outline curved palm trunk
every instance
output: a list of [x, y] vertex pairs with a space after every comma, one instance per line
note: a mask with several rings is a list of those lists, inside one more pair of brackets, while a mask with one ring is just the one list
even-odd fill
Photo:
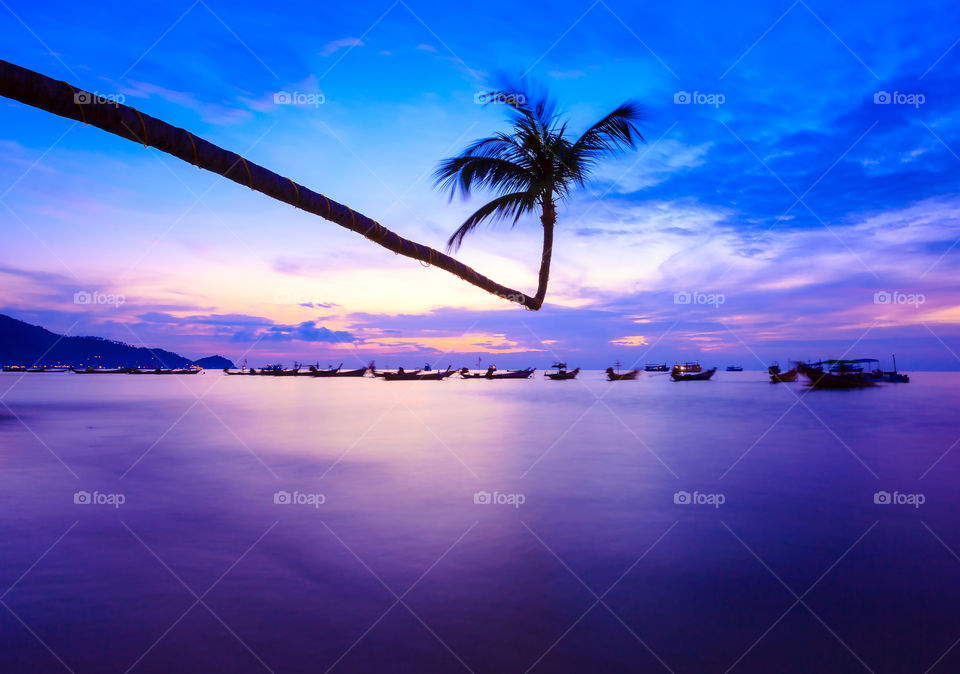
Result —
[[556, 209], [551, 197], [544, 205], [541, 220], [543, 231], [543, 247], [537, 293], [534, 299], [537, 309], [541, 306], [546, 294], [549, 278], [552, 255], [554, 227], [556, 222]]
[[7, 97], [69, 119], [83, 122], [119, 136], [160, 150], [201, 168], [214, 172], [235, 182], [328, 220], [362, 235], [388, 250], [432, 265], [451, 273], [488, 292], [536, 311], [542, 306], [546, 288], [544, 271], [541, 267], [540, 287], [535, 298], [497, 283], [454, 259], [434, 249], [403, 238], [366, 216], [254, 163], [176, 127], [142, 113], [134, 108], [119, 104], [0, 59], [0, 95]]

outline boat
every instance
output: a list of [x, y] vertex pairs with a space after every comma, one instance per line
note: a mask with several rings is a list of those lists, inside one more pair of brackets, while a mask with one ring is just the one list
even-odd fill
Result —
[[162, 368], [149, 369], [131, 368], [129, 372], [131, 374], [160, 375], [193, 375], [201, 372], [202, 368], [196, 366], [192, 366], [187, 368], [170, 368], [166, 369]]
[[[620, 373], [620, 364], [619, 360], [615, 363], [616, 367], [616, 371], [614, 371], [613, 367], [608, 367], [605, 372], [609, 381], [634, 380], [638, 377], [639, 371], [635, 369]], [[652, 366], [648, 364], [647, 371], [661, 371], [657, 369], [650, 369], [651, 367], [656, 368], [661, 366]]]
[[567, 380], [574, 379], [580, 370], [580, 367], [568, 372], [566, 363], [557, 361], [551, 366], [557, 371], [553, 372], [545, 372], [544, 376], [552, 380]]
[[670, 372], [697, 373], [702, 372], [702, 367], [698, 361], [693, 362], [688, 362], [681, 365], [677, 363]]
[[909, 375], [904, 373], [899, 373], [897, 370], [895, 354], [892, 356], [893, 362], [893, 371], [888, 371], [883, 373], [883, 381], [894, 383], [909, 383], [910, 379]]
[[412, 372], [420, 372], [420, 370], [416, 370], [408, 371], [401, 367], [399, 367], [395, 370], [377, 370], [373, 361], [368, 368], [373, 376], [382, 378], [389, 374], [395, 375], [396, 374], [402, 374]]
[[223, 373], [227, 375], [255, 375], [259, 373], [255, 369], [243, 367], [239, 370], [231, 370], [228, 368], [223, 368]]
[[775, 363], [768, 367], [768, 371], [771, 383], [795, 382], [798, 376], [798, 372], [796, 368], [783, 372], [778, 363]]
[[655, 364], [647, 363], [644, 368], [645, 371], [650, 372], [667, 372], [671, 370], [666, 363], [660, 364]]
[[731, 365], [726, 368], [726, 371], [731, 372], [742, 372], [744, 368], [740, 366]]
[[864, 366], [874, 362], [874, 359], [863, 359], [849, 360], [842, 359], [838, 360], [828, 360], [815, 363], [796, 363], [797, 370], [808, 379], [810, 388], [835, 389], [847, 389], [873, 387], [880, 379], [875, 372], [865, 370]]
[[[295, 367], [291, 369], [285, 369], [279, 364], [272, 365], [268, 365], [255, 373], [262, 376], [305, 376], [309, 373], [301, 373], [299, 365], [295, 365]], [[251, 373], [253, 373], [253, 368], [251, 368]]]
[[686, 374], [682, 368], [678, 364], [671, 372], [671, 378], [675, 381], [709, 381], [718, 368], [715, 367], [709, 370]]
[[451, 375], [454, 371], [448, 367], [448, 371], [430, 371], [424, 372], [420, 371], [406, 372], [401, 371], [394, 373], [386, 371], [383, 375], [383, 379], [387, 381], [401, 381], [428, 380], [432, 381], [445, 379]]
[[368, 368], [366, 367], [355, 369], [342, 370], [342, 363], [336, 368], [329, 368], [325, 370], [318, 369], [314, 366], [310, 366], [309, 371], [304, 375], [316, 377], [363, 377]]
[[69, 368], [71, 372], [79, 374], [117, 374], [130, 372], [131, 368], [94, 368], [91, 366], [83, 369], [71, 367]]
[[485, 372], [481, 373], [475, 372], [471, 372], [467, 367], [460, 370], [461, 377], [465, 379], [477, 379], [481, 378], [488, 379], [528, 379], [534, 372], [536, 368], [529, 368], [522, 370], [498, 372], [495, 366], [491, 365]]

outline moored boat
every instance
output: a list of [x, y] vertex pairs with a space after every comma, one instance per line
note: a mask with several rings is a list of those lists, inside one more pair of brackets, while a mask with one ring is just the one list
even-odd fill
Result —
[[128, 373], [131, 368], [94, 368], [90, 365], [89, 367], [82, 369], [71, 367], [69, 371], [79, 374], [113, 374]]
[[491, 365], [486, 371], [481, 373], [475, 372], [471, 372], [467, 367], [460, 370], [461, 377], [465, 379], [528, 379], [534, 372], [536, 368], [529, 368], [522, 370], [498, 372], [495, 366]]
[[671, 373], [671, 377], [673, 381], [709, 381], [718, 368], [715, 367], [709, 370], [690, 373], [685, 373], [680, 366], [675, 366]]
[[544, 376], [552, 380], [567, 380], [574, 379], [580, 370], [580, 367], [568, 372], [566, 363], [557, 361], [551, 366], [556, 370], [553, 372], [545, 372]]
[[644, 368], [645, 371], [650, 372], [667, 372], [671, 370], [666, 363], [661, 364], [657, 364], [647, 363]]
[[[863, 364], [871, 362], [871, 358], [857, 360], [829, 360], [816, 363], [796, 363], [797, 370], [808, 379], [810, 388], [835, 389], [847, 389], [873, 387], [878, 380], [874, 372], [864, 372]], [[824, 366], [829, 366], [826, 370]]]
[[424, 372], [420, 371], [406, 372], [397, 372], [395, 373], [387, 372], [383, 374], [383, 379], [387, 381], [421, 381], [426, 380], [433, 381], [437, 381], [445, 379], [455, 371], [449, 368], [447, 371], [432, 371]]
[[368, 369], [367, 367], [346, 370], [342, 369], [342, 363], [336, 368], [329, 368], [325, 370], [318, 369], [314, 366], [311, 366], [305, 376], [322, 377], [363, 377]]
[[731, 366], [727, 366], [726, 371], [731, 372], [742, 372], [744, 368], [742, 366], [730, 365]]
[[299, 365], [295, 365], [295, 367], [291, 369], [285, 369], [279, 364], [273, 364], [260, 369], [257, 373], [262, 376], [304, 376], [310, 373], [301, 373]]
[[702, 372], [702, 367], [698, 360], [693, 362], [687, 362], [683, 364], [675, 364], [670, 372], [697, 373]]
[[894, 383], [909, 383], [910, 379], [908, 374], [898, 372], [896, 364], [895, 353], [892, 357], [893, 363], [893, 371], [888, 371], [883, 373], [883, 381]]
[[[616, 372], [613, 367], [608, 367], [605, 372], [609, 381], [636, 380], [640, 371], [635, 369], [624, 372], [620, 372], [620, 362], [619, 360], [615, 363], [616, 367]], [[652, 366], [648, 364], [646, 371], [658, 371], [659, 366]], [[655, 369], [650, 369], [652, 367]]]
[[796, 382], [798, 376], [798, 372], [796, 368], [791, 369], [787, 371], [782, 371], [778, 363], [775, 363], [768, 367], [768, 373], [770, 376], [770, 381], [773, 383]]
[[193, 375], [202, 372], [202, 368], [196, 366], [192, 366], [187, 368], [159, 368], [151, 369], [131, 368], [129, 371], [130, 374], [161, 375]]

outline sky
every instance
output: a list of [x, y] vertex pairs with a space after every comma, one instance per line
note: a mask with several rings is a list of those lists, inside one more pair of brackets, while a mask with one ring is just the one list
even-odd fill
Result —
[[[758, 369], [776, 360], [871, 356], [907, 369], [960, 370], [960, 120], [954, 112], [960, 99], [960, 4], [875, 2], [868, 10], [820, 0], [729, 4], [612, 2], [451, 3], [397, 2], [259, 4], [204, 0], [164, 3], [139, 13], [118, 2], [85, 3], [1, 1], [2, 58], [163, 119], [356, 209], [405, 237], [438, 248], [488, 194], [452, 200], [434, 186], [431, 174], [440, 160], [509, 125], [502, 105], [482, 103], [482, 94], [511, 77], [548, 89], [576, 133], [628, 98], [643, 103], [645, 146], [600, 165], [591, 183], [560, 205], [549, 293], [543, 310], [531, 313], [444, 272], [392, 254], [358, 235], [156, 151], [10, 100], [0, 98], [0, 312], [71, 335], [96, 335], [174, 351], [193, 358], [219, 353], [237, 361], [404, 364], [546, 366], [556, 358], [584, 367], [693, 360]], [[511, 227], [489, 227], [469, 237], [455, 256], [503, 285], [534, 292], [541, 242], [539, 221], [534, 215]]]

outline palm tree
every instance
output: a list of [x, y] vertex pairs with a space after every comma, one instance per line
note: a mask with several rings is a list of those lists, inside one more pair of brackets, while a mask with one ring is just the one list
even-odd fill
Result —
[[475, 210], [448, 240], [448, 250], [457, 250], [466, 236], [484, 222], [510, 220], [514, 226], [523, 215], [539, 210], [543, 233], [543, 247], [537, 292], [528, 308], [536, 310], [542, 306], [548, 285], [558, 202], [568, 197], [576, 187], [583, 187], [600, 160], [636, 147], [636, 143], [645, 141], [635, 125], [642, 117], [642, 107], [635, 102], [627, 101], [599, 120], [574, 141], [568, 136], [566, 122], [557, 113], [554, 103], [545, 96], [531, 97], [523, 88], [512, 87], [490, 93], [487, 100], [507, 105], [512, 116], [512, 133], [500, 133], [474, 142], [460, 155], [442, 161], [435, 173], [437, 185], [450, 191], [451, 200], [458, 191], [467, 199], [474, 187], [487, 188], [499, 196]]
[[392, 252], [438, 267], [492, 294], [535, 310], [540, 308], [542, 301], [493, 281], [466, 265], [430, 247], [403, 238], [363, 214], [188, 132], [129, 107], [0, 59], [0, 95], [69, 119], [96, 127], [125, 139], [155, 148], [203, 169], [214, 172], [230, 180], [356, 232]]

